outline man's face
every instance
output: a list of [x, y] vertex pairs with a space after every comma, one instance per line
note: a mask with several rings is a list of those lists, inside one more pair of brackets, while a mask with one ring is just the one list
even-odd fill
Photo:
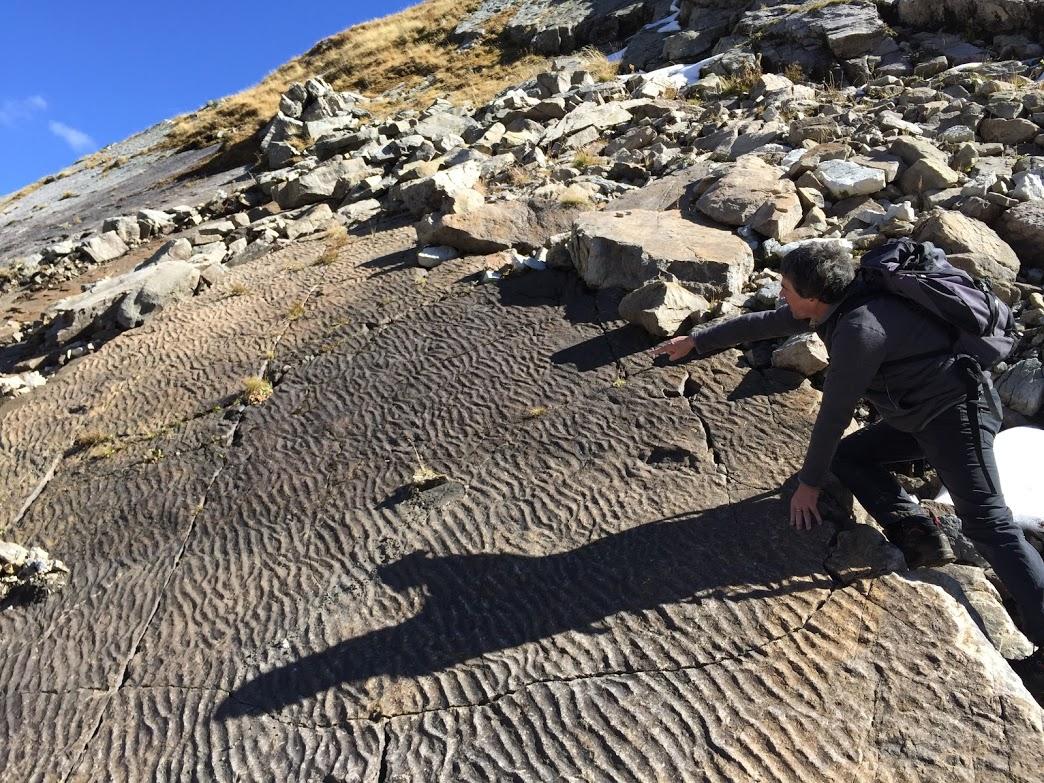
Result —
[[790, 280], [785, 276], [783, 276], [781, 286], [781, 297], [786, 303], [795, 317], [801, 320], [807, 320], [813, 318], [819, 310], [820, 300], [805, 298], [799, 295], [794, 288]]

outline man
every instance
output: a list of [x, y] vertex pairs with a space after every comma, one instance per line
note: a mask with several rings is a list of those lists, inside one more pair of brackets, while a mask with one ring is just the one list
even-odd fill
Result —
[[[1027, 635], [1039, 648], [1021, 667], [1044, 682], [1044, 563], [1014, 521], [1001, 493], [992, 442], [1001, 425], [1000, 402], [988, 376], [952, 354], [953, 334], [947, 326], [908, 299], [883, 293], [875, 294], [854, 277], [854, 267], [842, 251], [826, 245], [810, 245], [790, 252], [782, 261], [782, 297], [786, 304], [775, 311], [746, 314], [698, 329], [655, 347], [650, 353], [678, 360], [693, 350], [706, 355], [738, 344], [814, 331], [823, 339], [831, 358], [820, 408], [790, 507], [790, 523], [797, 529], [810, 529], [821, 520], [817, 501], [828, 471], [832, 471], [884, 529], [888, 538], [902, 550], [912, 568], [951, 562], [955, 557], [937, 521], [906, 494], [886, 465], [928, 459], [949, 491], [964, 530], [993, 568], [1018, 605]], [[867, 397], [880, 415], [880, 421], [842, 439], [861, 397]]]

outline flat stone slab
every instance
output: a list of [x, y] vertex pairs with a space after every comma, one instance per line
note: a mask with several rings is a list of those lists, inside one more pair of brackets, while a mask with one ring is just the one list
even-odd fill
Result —
[[[0, 407], [3, 539], [46, 546], [71, 567], [69, 587], [50, 603], [0, 611], [1, 767], [11, 780], [154, 779], [476, 780], [859, 780], [873, 778], [1032, 781], [1043, 764], [1041, 712], [959, 603], [942, 589], [893, 574], [838, 587], [824, 568], [833, 530], [792, 531], [781, 486], [799, 467], [819, 393], [789, 372], [748, 370], [735, 350], [686, 366], [688, 397], [663, 393], [680, 368], [655, 368], [638, 352], [654, 343], [569, 270], [531, 272], [491, 285], [473, 285], [483, 259], [462, 257], [422, 273], [415, 265], [414, 231], [407, 227], [351, 238], [332, 264], [316, 265], [325, 243], [299, 242], [232, 269], [220, 283], [64, 369], [24, 401]], [[267, 372], [276, 380], [273, 396], [260, 407], [237, 407], [243, 376]], [[88, 431], [110, 435], [113, 453], [96, 457], [72, 444]]]

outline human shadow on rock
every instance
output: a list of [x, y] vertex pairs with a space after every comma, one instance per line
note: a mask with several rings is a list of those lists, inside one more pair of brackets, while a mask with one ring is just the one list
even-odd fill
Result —
[[274, 712], [342, 684], [360, 683], [374, 677], [419, 678], [485, 655], [572, 631], [583, 631], [620, 612], [636, 613], [679, 602], [700, 602], [719, 594], [734, 602], [788, 593], [832, 584], [820, 565], [826, 545], [819, 535], [797, 536], [785, 523], [786, 509], [778, 494], [767, 492], [730, 506], [658, 520], [616, 533], [568, 551], [542, 556], [511, 554], [464, 554], [433, 557], [418, 551], [377, 569], [379, 578], [393, 590], [424, 589], [426, 596], [422, 611], [399, 624], [374, 630], [266, 673], [239, 687], [217, 709], [215, 720]]

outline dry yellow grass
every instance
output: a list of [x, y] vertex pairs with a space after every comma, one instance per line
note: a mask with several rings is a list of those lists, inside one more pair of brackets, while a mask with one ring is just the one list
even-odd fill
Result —
[[585, 68], [597, 82], [607, 82], [619, 76], [620, 66], [618, 62], [611, 62], [602, 51], [594, 47], [585, 47], [579, 54]]
[[402, 84], [408, 89], [422, 83], [430, 75], [434, 84], [398, 101], [375, 101], [369, 108], [379, 118], [403, 108], [425, 106], [439, 96], [449, 96], [455, 103], [487, 101], [508, 84], [519, 82], [546, 67], [548, 60], [518, 52], [507, 52], [497, 39], [507, 15], [487, 25], [487, 38], [462, 51], [449, 37], [460, 20], [478, 5], [478, 0], [428, 0], [399, 13], [358, 25], [319, 42], [311, 50], [281, 66], [255, 86], [176, 119], [167, 144], [174, 147], [199, 147], [221, 141], [226, 149], [245, 141], [276, 114], [280, 97], [291, 83], [322, 75], [336, 90], [350, 90], [373, 96]]
[[349, 236], [345, 226], [337, 222], [332, 222], [324, 233], [325, 246], [322, 253], [315, 263], [316, 265], [325, 266], [331, 265], [337, 261], [340, 251], [348, 244]]
[[270, 398], [273, 392], [273, 388], [271, 383], [265, 379], [257, 376], [252, 376], [243, 379], [242, 399], [249, 405], [257, 406], [262, 404]]

